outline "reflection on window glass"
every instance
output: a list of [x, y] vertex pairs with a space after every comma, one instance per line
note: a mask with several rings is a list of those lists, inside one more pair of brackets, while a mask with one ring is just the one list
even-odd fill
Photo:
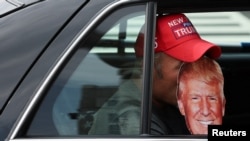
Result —
[[[108, 96], [104, 101], [102, 105], [93, 115], [93, 123], [88, 132], [88, 134], [95, 135], [117, 135], [139, 135], [140, 111], [140, 93], [134, 81], [134, 77], [136, 68], [136, 62], [130, 60], [132, 59], [129, 54], [133, 53], [133, 57], [135, 60], [134, 51], [133, 44], [134, 44], [140, 29], [140, 28], [144, 22], [144, 15], [140, 16], [135, 15], [131, 17], [127, 16], [126, 19], [121, 19], [122, 23], [117, 24], [102, 37], [102, 42], [99, 44], [110, 42], [113, 40], [117, 40], [120, 42], [117, 42], [118, 48], [115, 46], [99, 46], [94, 48], [89, 52], [96, 53], [102, 59], [107, 63], [110, 64], [116, 68], [119, 67], [116, 73], [120, 77], [116, 83], [115, 87], [111, 87], [114, 92], [105, 95]], [[102, 91], [101, 95], [104, 95], [103, 91]], [[106, 78], [110, 80], [110, 77]], [[116, 86], [118, 84], [121, 86]], [[113, 59], [117, 59], [116, 61]]]
[[140, 119], [140, 108], [141, 102], [140, 95], [140, 91], [134, 83], [135, 75], [138, 76], [137, 65], [133, 47], [141, 26], [145, 23], [145, 6], [141, 6], [143, 5], [120, 9], [102, 22], [87, 38], [81, 45], [59, 75], [48, 92], [33, 120], [28, 130], [27, 135], [32, 136], [39, 136], [44, 135], [48, 136], [97, 135], [139, 135]]
[[236, 11], [232, 12], [219, 12], [199, 13], [188, 13], [186, 14], [190, 19], [196, 28], [198, 32], [201, 36], [203, 38], [214, 43], [220, 44], [225, 45], [223, 44], [239, 45], [243, 42], [249, 42], [250, 34], [249, 24], [250, 20], [248, 16], [250, 15], [249, 12], [243, 12]]

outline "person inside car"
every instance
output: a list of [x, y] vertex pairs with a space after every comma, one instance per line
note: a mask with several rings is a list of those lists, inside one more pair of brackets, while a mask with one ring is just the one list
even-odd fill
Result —
[[[179, 13], [180, 14], [175, 14], [161, 15], [157, 17], [156, 33], [155, 42], [155, 54], [153, 79], [152, 106], [152, 115], [151, 134], [159, 135], [172, 134], [189, 134], [189, 133], [185, 125], [185, 122], [179, 111], [176, 97], [177, 83], [177, 78], [181, 64], [184, 62], [192, 62], [196, 61], [204, 55], [209, 57], [215, 59], [219, 58], [221, 54], [221, 48], [214, 44], [209, 42], [202, 39], [189, 19], [183, 14]], [[138, 37], [137, 43], [135, 49], [137, 57], [143, 57], [143, 32]]]
[[[184, 117], [179, 113], [176, 95], [177, 85], [177, 76], [182, 62], [193, 62], [205, 55], [215, 59], [220, 57], [221, 53], [221, 48], [212, 43], [201, 39], [194, 27], [187, 17], [181, 13], [176, 14], [158, 15], [157, 17], [156, 26], [155, 47], [154, 51], [155, 53], [154, 59], [153, 86], [152, 117], [151, 134], [155, 135], [178, 134], [187, 134], [189, 133], [186, 127]], [[138, 79], [130, 79], [122, 84], [118, 90], [94, 115], [94, 119], [93, 124], [88, 134], [111, 134], [134, 135], [139, 135], [140, 127], [140, 117], [141, 93], [140, 84], [141, 80], [137, 78]], [[144, 39], [144, 29], [143, 26], [138, 36], [134, 47], [136, 56], [139, 61], [141, 61], [143, 57]]]
[[203, 57], [197, 61], [190, 63], [184, 63], [181, 68], [178, 79], [178, 89], [177, 96], [178, 106], [181, 113], [185, 118], [187, 126], [191, 134], [203, 134], [208, 135], [208, 125], [221, 125], [222, 121], [225, 111], [225, 107], [226, 101], [223, 88], [224, 84], [224, 79], [222, 71], [218, 63], [214, 60], [207, 57]]

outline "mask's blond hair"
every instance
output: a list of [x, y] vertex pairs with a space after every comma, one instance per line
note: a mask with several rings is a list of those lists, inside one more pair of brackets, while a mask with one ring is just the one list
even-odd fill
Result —
[[[187, 83], [187, 81], [191, 78], [198, 78], [203, 80], [207, 83], [211, 82], [215, 82], [220, 85], [223, 91], [224, 81], [224, 79], [222, 71], [220, 66], [215, 60], [204, 56], [205, 57], [203, 57], [196, 61], [191, 63], [183, 63], [179, 72], [178, 79], [178, 86], [180, 85], [179, 83]], [[177, 98], [179, 98], [182, 93], [182, 89], [179, 87], [178, 87], [177, 92]], [[223, 96], [221, 97], [224, 97], [224, 92], [222, 92]]]

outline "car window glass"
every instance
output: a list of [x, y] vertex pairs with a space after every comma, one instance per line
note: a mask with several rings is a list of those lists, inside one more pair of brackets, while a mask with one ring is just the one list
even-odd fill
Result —
[[139, 135], [140, 119], [140, 103], [141, 96], [140, 91], [135, 83], [139, 78], [141, 71], [138, 67], [133, 47], [140, 29], [145, 21], [145, 6], [134, 6], [127, 8], [122, 8], [115, 12], [101, 23], [88, 37], [79, 44], [78, 49], [58, 76], [49, 90], [34, 117], [26, 133], [27, 136], [68, 136], [91, 135]]

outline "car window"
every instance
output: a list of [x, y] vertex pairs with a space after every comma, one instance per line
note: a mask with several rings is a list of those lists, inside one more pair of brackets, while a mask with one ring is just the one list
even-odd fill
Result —
[[[91, 135], [139, 135], [140, 119], [140, 102], [141, 94], [137, 87], [134, 83], [134, 79], [139, 79], [141, 71], [138, 67], [133, 47], [140, 29], [145, 21], [145, 6], [134, 6], [127, 8], [122, 8], [115, 12], [106, 19], [84, 40], [80, 43], [77, 50], [63, 69], [47, 93], [32, 121], [26, 133], [26, 136], [68, 136]], [[132, 112], [127, 114], [121, 110], [124, 106]], [[122, 116], [118, 116], [117, 110], [121, 112]], [[131, 128], [135, 129], [134, 132]]]

